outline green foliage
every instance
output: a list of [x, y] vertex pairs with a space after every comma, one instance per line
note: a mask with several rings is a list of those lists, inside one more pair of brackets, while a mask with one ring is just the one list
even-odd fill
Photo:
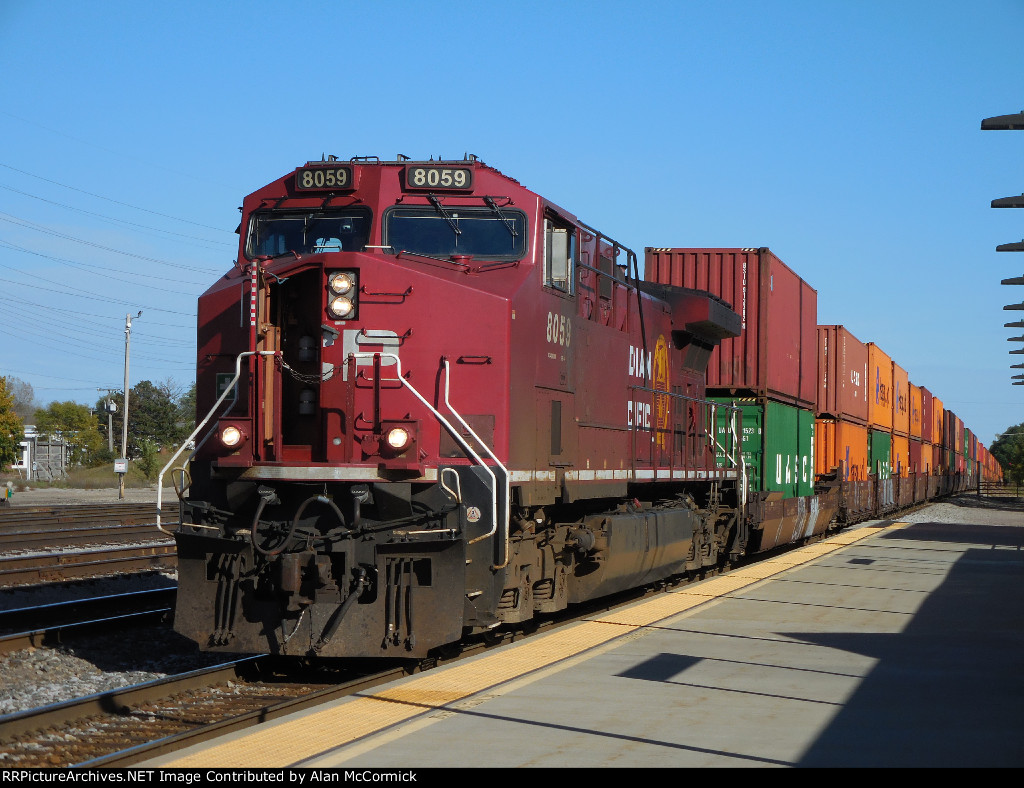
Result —
[[[147, 380], [139, 383], [130, 390], [129, 399], [127, 459], [142, 457], [143, 442], [152, 442], [158, 447], [178, 447], [195, 427], [195, 383], [185, 392], [170, 380], [157, 384]], [[113, 435], [114, 455], [120, 457], [123, 438], [124, 398], [120, 391], [99, 397], [94, 408], [99, 417], [99, 430], [106, 444], [109, 430]], [[114, 404], [116, 410], [110, 415], [107, 410], [108, 402]]]
[[23, 437], [23, 428], [22, 423], [15, 411], [15, 399], [13, 394], [8, 388], [8, 379], [0, 376], [0, 467], [5, 467], [10, 465], [18, 459], [20, 452], [19, 445]]
[[152, 480], [156, 478], [161, 468], [160, 458], [157, 445], [152, 441], [142, 439], [139, 443], [139, 449], [140, 455], [135, 464], [138, 468], [148, 480]]
[[1005, 429], [1000, 437], [996, 439], [990, 447], [990, 451], [1002, 467], [1005, 478], [1019, 485], [1024, 483], [1024, 422]]
[[44, 409], [38, 409], [35, 413], [35, 424], [39, 432], [64, 440], [69, 450], [69, 463], [75, 465], [83, 463], [91, 453], [100, 449], [103, 444], [103, 439], [98, 430], [97, 417], [91, 413], [89, 406], [69, 401], [52, 403]]

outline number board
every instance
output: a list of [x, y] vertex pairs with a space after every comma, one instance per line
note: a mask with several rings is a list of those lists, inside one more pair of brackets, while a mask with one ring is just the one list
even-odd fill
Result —
[[351, 166], [332, 165], [330, 166], [300, 167], [296, 169], [295, 178], [295, 188], [299, 191], [324, 191], [354, 188], [353, 179], [353, 170]]
[[473, 189], [473, 171], [471, 167], [419, 165], [408, 165], [405, 169], [404, 188], [412, 190], [449, 190], [468, 191]]

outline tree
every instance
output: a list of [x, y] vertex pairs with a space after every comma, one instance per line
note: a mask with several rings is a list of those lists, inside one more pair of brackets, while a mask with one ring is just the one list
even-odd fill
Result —
[[36, 401], [33, 387], [28, 383], [16, 377], [6, 377], [7, 391], [14, 397], [14, 411], [23, 424], [30, 423], [35, 411], [40, 406]]
[[186, 392], [177, 399], [179, 426], [186, 437], [194, 430], [197, 422], [196, 403], [197, 387], [194, 381]]
[[995, 440], [990, 448], [991, 453], [1001, 465], [1006, 479], [1014, 481], [1018, 485], [1024, 483], [1024, 422], [1008, 428]]
[[0, 376], [0, 468], [5, 468], [18, 460], [20, 453], [20, 443], [24, 437], [22, 423], [15, 410], [15, 399], [13, 394], [8, 388], [8, 379]]
[[37, 431], [62, 439], [68, 447], [69, 464], [80, 464], [85, 461], [88, 455], [103, 447], [103, 439], [98, 430], [98, 421], [96, 416], [90, 412], [89, 406], [69, 401], [53, 402], [44, 409], [37, 409], [34, 415]]
[[[159, 447], [172, 446], [176, 447], [191, 433], [195, 423], [195, 383], [187, 391], [169, 379], [156, 384], [147, 380], [139, 383], [130, 390], [127, 458], [141, 457], [143, 442], [153, 443]], [[98, 397], [93, 410], [99, 415], [99, 431], [106, 445], [108, 441], [108, 421], [112, 432], [115, 456], [120, 456], [123, 433], [124, 404], [122, 392], [111, 392]], [[108, 419], [107, 409], [108, 401], [116, 406], [112, 416]], [[108, 453], [104, 448], [99, 454], [104, 456]]]
[[133, 457], [137, 455], [143, 442], [150, 441], [160, 446], [175, 444], [178, 436], [178, 411], [173, 396], [173, 392], [165, 385], [158, 386], [149, 381], [142, 381], [132, 388], [129, 403], [129, 434]]

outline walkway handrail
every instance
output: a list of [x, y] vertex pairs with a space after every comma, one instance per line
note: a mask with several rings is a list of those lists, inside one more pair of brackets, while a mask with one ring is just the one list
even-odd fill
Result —
[[[168, 535], [172, 534], [161, 526], [162, 481], [163, 476], [190, 443], [208, 423], [220, 405], [227, 397], [228, 393], [233, 393], [232, 401], [222, 415], [226, 415], [234, 405], [237, 400], [237, 391], [236, 384], [241, 375], [241, 362], [244, 357], [255, 356], [270, 356], [279, 355], [279, 351], [246, 351], [237, 355], [235, 363], [235, 374], [206, 416], [172, 456], [168, 462], [159, 473], [157, 483], [157, 520], [156, 525], [159, 531]], [[194, 448], [189, 457], [190, 461], [209, 436], [209, 432], [205, 438]], [[179, 495], [184, 492], [184, 480], [183, 487]]]
[[[398, 381], [414, 395], [449, 432], [471, 458], [479, 464], [491, 480], [491, 530], [471, 540], [466, 544], [472, 544], [493, 536], [497, 529], [497, 480], [495, 475], [480, 456], [447, 419], [423, 397], [407, 379], [402, 376], [400, 359], [397, 354], [384, 352], [377, 353], [363, 352], [348, 353], [348, 358], [372, 358], [376, 357], [393, 359], [397, 368], [396, 374]], [[448, 380], [446, 375], [445, 403], [466, 427], [465, 423], [448, 402], [447, 390]], [[500, 565], [495, 564], [494, 568], [501, 568], [507, 564], [508, 550], [506, 545], [505, 563]], [[473, 432], [468, 431], [478, 440]], [[489, 450], [484, 448], [493, 457]], [[508, 475], [506, 470], [506, 480]]]

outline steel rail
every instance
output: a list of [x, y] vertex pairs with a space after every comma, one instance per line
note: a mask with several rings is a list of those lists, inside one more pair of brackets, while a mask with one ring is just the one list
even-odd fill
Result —
[[173, 613], [172, 607], [135, 612], [100, 619], [62, 624], [39, 629], [0, 636], [0, 655], [11, 653], [32, 648], [53, 647], [60, 645], [71, 639], [92, 634], [107, 632], [113, 629], [123, 629], [133, 625], [142, 625], [157, 623]]
[[0, 587], [35, 582], [46, 582], [74, 577], [84, 577], [164, 566], [176, 566], [176, 547], [171, 543], [138, 546], [106, 548], [69, 552], [0, 557]]
[[0, 610], [0, 630], [11, 632], [31, 627], [36, 628], [56, 626], [92, 618], [104, 617], [115, 613], [142, 612], [173, 606], [177, 592], [176, 585], [135, 591], [74, 599], [27, 607]]
[[17, 736], [44, 728], [69, 724], [95, 715], [126, 714], [132, 706], [164, 698], [177, 693], [210, 686], [219, 682], [238, 678], [239, 671], [242, 667], [253, 664], [262, 657], [248, 657], [243, 659], [122, 688], [7, 715], [0, 716], [0, 741], [9, 741]]
[[97, 545], [127, 541], [152, 542], [153, 523], [124, 525], [92, 526], [72, 528], [49, 528], [41, 530], [0, 530], [0, 549], [44, 549], [48, 547], [59, 547], [90, 544]]

